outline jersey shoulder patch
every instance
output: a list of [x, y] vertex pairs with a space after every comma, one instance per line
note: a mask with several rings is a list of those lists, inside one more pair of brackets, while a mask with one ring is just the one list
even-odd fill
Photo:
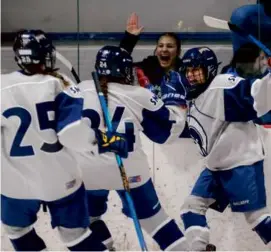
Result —
[[63, 92], [69, 96], [75, 98], [82, 98], [82, 94], [79, 87], [74, 84], [73, 84], [69, 86], [64, 88]]
[[161, 99], [160, 99], [154, 94], [149, 90], [142, 87], [136, 87], [138, 88], [134, 90], [133, 96], [133, 100], [139, 103], [144, 108], [151, 111], [155, 111], [159, 109], [159, 108], [163, 106], [163, 103]]
[[231, 89], [237, 86], [240, 82], [244, 80], [244, 78], [239, 77], [232, 74], [221, 74], [216, 76], [210, 85], [209, 90], [218, 89]]

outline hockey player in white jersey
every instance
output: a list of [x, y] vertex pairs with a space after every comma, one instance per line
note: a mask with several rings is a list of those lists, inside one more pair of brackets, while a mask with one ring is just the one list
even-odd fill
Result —
[[42, 202], [46, 204], [50, 211], [52, 227], [58, 229], [61, 239], [68, 249], [77, 251], [102, 250], [107, 249], [102, 243], [94, 239], [89, 228], [88, 206], [86, 200], [85, 190], [77, 162], [69, 148], [78, 151], [89, 151], [97, 149], [93, 144], [97, 134], [81, 120], [83, 101], [80, 91], [72, 82], [58, 73], [55, 68], [56, 55], [54, 46], [45, 33], [39, 30], [21, 30], [16, 36], [13, 48], [16, 61], [22, 70], [1, 76], [1, 107], [2, 167], [1, 174], [2, 178], [1, 193], [1, 216], [2, 224], [15, 250], [24, 251], [39, 251], [45, 249], [46, 245], [41, 238], [37, 235], [33, 226]]
[[[185, 226], [185, 234], [192, 250], [205, 250], [209, 240], [209, 229], [206, 219], [206, 211], [210, 207], [222, 212], [229, 203], [233, 212], [243, 212], [247, 221], [262, 239], [265, 244], [271, 245], [271, 218], [270, 213], [266, 206], [266, 196], [263, 171], [264, 147], [258, 130], [252, 120], [270, 111], [271, 78], [270, 73], [263, 78], [252, 81], [233, 74], [227, 74], [217, 75], [218, 64], [216, 56], [212, 50], [206, 47], [189, 49], [183, 57], [183, 66], [181, 74], [173, 73], [169, 81], [171, 85], [184, 85], [187, 91], [186, 95], [188, 102], [188, 112], [187, 117], [190, 133], [204, 158], [206, 168], [202, 171], [193, 188], [191, 194], [185, 201], [182, 207], [181, 216]], [[258, 65], [253, 66], [244, 63], [241, 72], [257, 73], [259, 69]]]
[[[164, 103], [148, 90], [132, 84], [134, 78], [133, 74], [132, 59], [130, 55], [123, 49], [113, 46], [105, 46], [98, 52], [95, 65], [96, 70], [99, 76], [102, 89], [106, 98], [112, 119], [113, 129], [121, 133], [125, 133], [129, 142], [134, 143], [134, 147], [130, 149], [129, 158], [123, 160], [131, 188], [131, 195], [134, 201], [137, 215], [143, 228], [157, 243], [161, 250], [187, 250], [187, 243], [181, 231], [174, 220], [167, 215], [161, 205], [157, 195], [149, 173], [149, 167], [146, 156], [142, 149], [139, 133], [142, 132], [153, 141], [162, 144], [178, 138], [179, 132], [183, 130], [186, 117], [186, 110], [181, 109], [179, 105], [185, 102], [182, 97], [173, 95], [164, 99]], [[114, 155], [106, 154], [98, 156], [94, 152], [93, 156], [87, 154], [82, 156], [80, 164], [83, 174], [84, 182], [89, 193], [89, 202], [91, 203], [97, 190], [116, 190], [122, 200], [123, 206], [123, 213], [129, 217], [130, 213], [124, 196], [124, 192], [122, 182]], [[92, 128], [105, 129], [103, 115], [93, 81], [88, 81], [83, 81], [79, 86], [84, 96], [84, 115], [87, 121]], [[106, 237], [107, 229], [103, 221], [98, 220], [99, 225], [92, 229], [103, 240], [111, 237]], [[101, 205], [97, 204], [98, 209], [93, 209], [90, 204], [90, 213], [91, 217], [103, 214], [106, 210], [105, 202], [101, 202]], [[172, 89], [165, 87], [164, 92], [168, 94], [173, 93]]]
[[[233, 59], [231, 61], [230, 65], [225, 73], [231, 73], [238, 76], [241, 74], [243, 77], [251, 79], [261, 78], [267, 74], [268, 74], [268, 58], [263, 51], [262, 51], [255, 45], [248, 41], [244, 44], [235, 52]], [[259, 118], [253, 121], [258, 124], [263, 125], [271, 124], [271, 111], [270, 111]], [[246, 70], [254, 67], [252, 66], [257, 66], [257, 71], [252, 73]], [[246, 65], [246, 69], [244, 69], [244, 65]], [[241, 62], [235, 62], [236, 60]]]

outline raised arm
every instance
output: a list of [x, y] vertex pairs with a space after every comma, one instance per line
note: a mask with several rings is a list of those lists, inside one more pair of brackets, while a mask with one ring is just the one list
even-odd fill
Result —
[[123, 38], [120, 43], [120, 47], [121, 47], [131, 54], [139, 39], [140, 34], [142, 31], [144, 27], [139, 25], [138, 17], [136, 13], [132, 13], [128, 19], [127, 22], [126, 27], [125, 34]]

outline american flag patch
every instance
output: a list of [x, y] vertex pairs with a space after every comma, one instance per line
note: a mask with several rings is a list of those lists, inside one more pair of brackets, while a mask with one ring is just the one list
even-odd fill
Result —
[[128, 179], [129, 183], [134, 183], [141, 182], [141, 176], [139, 175], [137, 176], [129, 177]]

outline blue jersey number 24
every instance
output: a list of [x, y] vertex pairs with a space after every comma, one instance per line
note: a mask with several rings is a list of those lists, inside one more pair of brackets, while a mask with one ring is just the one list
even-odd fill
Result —
[[[91, 122], [91, 128], [99, 128], [101, 120], [100, 116], [98, 112], [92, 109], [87, 109], [83, 110], [83, 117], [84, 117], [88, 118]], [[127, 138], [128, 142], [128, 148], [129, 152], [133, 151], [133, 145], [135, 141], [134, 128], [134, 126], [132, 122], [125, 122], [125, 134]], [[124, 112], [125, 108], [126, 107], [118, 106], [117, 106], [112, 117], [111, 123], [112, 121], [112, 127], [113, 131], [116, 131], [118, 127]]]

